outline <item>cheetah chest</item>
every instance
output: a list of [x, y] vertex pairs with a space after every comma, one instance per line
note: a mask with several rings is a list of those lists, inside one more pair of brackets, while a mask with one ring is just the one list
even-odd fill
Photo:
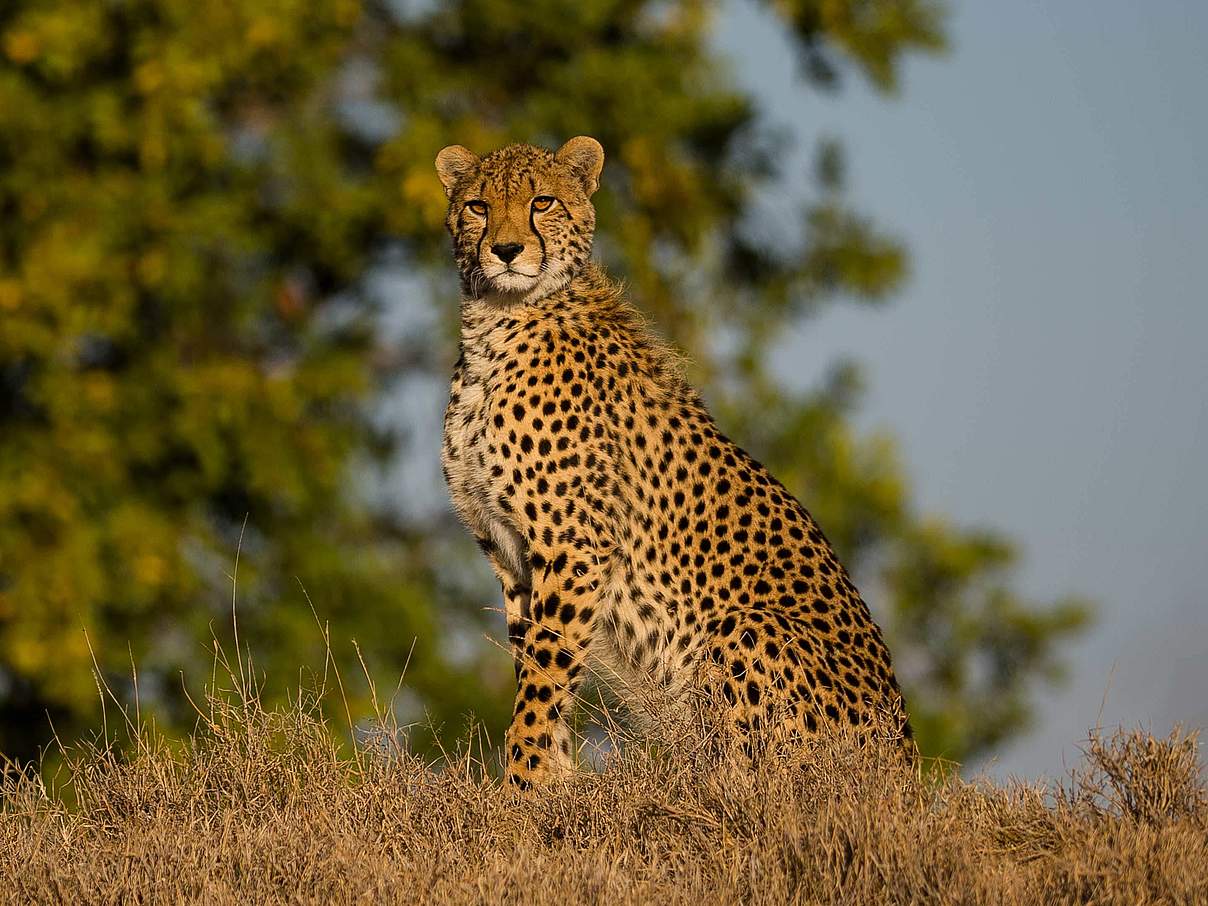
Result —
[[519, 576], [527, 572], [524, 541], [512, 526], [507, 514], [499, 505], [499, 480], [491, 475], [487, 452], [490, 431], [488, 420], [492, 399], [490, 383], [484, 375], [476, 374], [472, 361], [468, 366], [459, 365], [454, 374], [445, 415], [442, 449], [442, 467], [454, 507], [460, 518], [480, 542], [489, 542], [505, 563]]

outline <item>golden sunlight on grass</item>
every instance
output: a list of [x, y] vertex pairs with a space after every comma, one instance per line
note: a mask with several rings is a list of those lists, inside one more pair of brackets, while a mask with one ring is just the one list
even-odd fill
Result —
[[438, 769], [405, 751], [397, 727], [381, 728], [352, 754], [342, 751], [316, 709], [303, 701], [284, 709], [265, 709], [254, 693], [203, 701], [195, 733], [180, 746], [130, 724], [133, 742], [122, 750], [104, 744], [68, 749], [50, 780], [9, 766], [0, 791], [0, 897], [12, 903], [336, 903], [347, 902], [552, 904], [739, 903], [1187, 903], [1208, 901], [1208, 800], [1193, 734], [1091, 736], [1084, 761], [1062, 785], [968, 783], [949, 771], [905, 768], [892, 745], [820, 742], [793, 762], [767, 755], [752, 762], [687, 735], [670, 747], [631, 743], [592, 772], [523, 798], [498, 783], [477, 746], [446, 758]]

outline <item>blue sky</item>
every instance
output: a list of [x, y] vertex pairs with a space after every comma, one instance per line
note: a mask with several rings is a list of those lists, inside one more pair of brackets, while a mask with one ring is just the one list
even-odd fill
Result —
[[886, 310], [839, 307], [794, 329], [775, 354], [781, 372], [793, 384], [809, 385], [840, 355], [862, 362], [870, 385], [861, 423], [889, 429], [899, 438], [920, 506], [966, 523], [1000, 527], [1022, 543], [1021, 588], [1041, 598], [1073, 591], [1099, 603], [1098, 623], [1074, 652], [1070, 684], [1042, 696], [1038, 727], [987, 766], [996, 774], [1061, 774], [1094, 723], [1140, 725], [1163, 733], [1174, 721], [1208, 726], [1208, 304], [1204, 275], [1208, 259], [1208, 84], [1208, 4], [1187, 0], [1145, 4], [1120, 0], [970, 2], [953, 4], [950, 53], [908, 63], [899, 98], [882, 99], [853, 77], [837, 97], [820, 96], [797, 81], [793, 54], [767, 13], [746, 0], [733, 0], [718, 23], [717, 41], [771, 119], [792, 129], [802, 150], [789, 172], [801, 174], [818, 135], [839, 135], [847, 144], [850, 193], [859, 208], [908, 242], [912, 255], [912, 281]]

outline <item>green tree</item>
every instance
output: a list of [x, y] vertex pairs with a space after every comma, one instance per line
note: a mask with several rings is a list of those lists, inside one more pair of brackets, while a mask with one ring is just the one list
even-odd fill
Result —
[[[789, 394], [765, 361], [770, 338], [833, 301], [876, 305], [902, 283], [905, 249], [844, 204], [839, 147], [820, 144], [816, 184], [802, 201], [800, 234], [769, 242], [757, 219], [760, 196], [782, 183], [783, 148], [707, 41], [716, 4], [697, 0], [602, 0], [418, 4], [395, 0], [246, 0], [240, 4], [167, 0], [13, 0], [0, 13], [0, 751], [27, 756], [48, 734], [47, 713], [63, 736], [92, 724], [97, 706], [87, 634], [115, 685], [128, 674], [126, 643], [139, 667], [143, 702], [176, 722], [186, 718], [178, 673], [208, 677], [211, 632], [229, 640], [232, 556], [239, 546], [240, 635], [274, 690], [284, 690], [300, 663], [323, 664], [322, 641], [300, 585], [308, 591], [344, 663], [353, 637], [387, 689], [405, 662], [407, 697], [456, 730], [470, 709], [502, 722], [510, 670], [501, 650], [461, 643], [497, 626], [481, 606], [497, 597], [449, 514], [386, 504], [370, 480], [400, 458], [436, 454], [431, 439], [407, 436], [381, 418], [382, 403], [449, 369], [453, 346], [455, 285], [442, 226], [444, 198], [431, 166], [436, 149], [453, 141], [484, 151], [512, 139], [554, 143], [577, 132], [596, 135], [610, 152], [599, 207], [598, 249], [665, 333], [685, 350], [722, 423], [806, 500], [862, 583], [890, 634], [925, 748], [959, 758], [980, 752], [1027, 722], [1031, 677], [1059, 671], [1059, 643], [1085, 619], [1077, 601], [1027, 602], [1010, 588], [1011, 544], [993, 532], [968, 532], [918, 515], [891, 440], [852, 429], [860, 378], [849, 364], [811, 394]], [[890, 91], [902, 56], [943, 47], [943, 10], [931, 0], [801, 0], [768, 4], [801, 52], [803, 89], [833, 90], [853, 72]], [[411, 274], [407, 302], [441, 326], [419, 340], [393, 338], [377, 279], [387, 267]]]

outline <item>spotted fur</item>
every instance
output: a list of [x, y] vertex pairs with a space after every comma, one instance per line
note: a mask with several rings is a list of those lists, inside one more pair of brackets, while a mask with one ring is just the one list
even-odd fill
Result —
[[697, 394], [682, 378], [673, 356], [648, 330], [619, 287], [589, 260], [595, 218], [590, 200], [604, 161], [598, 142], [581, 136], [555, 153], [528, 145], [511, 145], [480, 159], [459, 145], [442, 151], [436, 165], [450, 200], [448, 224], [462, 281], [461, 342], [445, 418], [442, 464], [455, 508], [492, 564], [502, 584], [518, 686], [506, 747], [509, 779], [525, 788], [573, 765], [568, 714], [588, 668], [612, 677], [639, 704], [653, 692], [675, 702], [703, 689], [725, 703], [731, 726], [741, 734], [772, 724], [791, 735], [815, 734], [823, 724], [861, 726], [888, 713], [904, 719], [902, 700], [880, 631], [824, 536], [806, 510], [767, 470], [721, 433]]

